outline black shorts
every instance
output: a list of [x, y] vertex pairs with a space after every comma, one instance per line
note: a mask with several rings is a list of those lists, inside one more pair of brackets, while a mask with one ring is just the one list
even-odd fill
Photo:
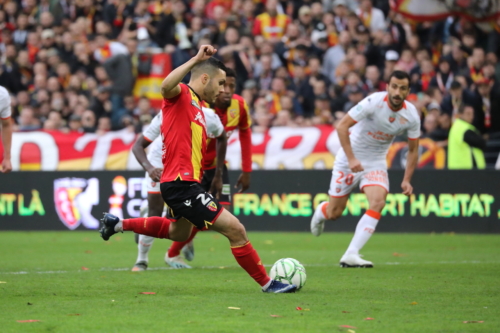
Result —
[[193, 182], [175, 181], [173, 182], [167, 182], [160, 185], [161, 192], [163, 199], [171, 210], [171, 215], [173, 219], [185, 218], [199, 229], [203, 229], [214, 223], [221, 213], [223, 209], [220, 203], [213, 196], [203, 189], [199, 183]]
[[[222, 177], [223, 183], [222, 191], [218, 201], [224, 205], [231, 205], [231, 188], [229, 180], [228, 168], [224, 165]], [[215, 175], [215, 168], [212, 169], [204, 170], [204, 175], [201, 184], [202, 188], [208, 192], [210, 189], [212, 181]]]

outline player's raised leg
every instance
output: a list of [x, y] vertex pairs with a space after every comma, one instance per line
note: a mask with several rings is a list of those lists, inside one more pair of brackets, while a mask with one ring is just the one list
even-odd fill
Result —
[[317, 206], [310, 225], [312, 234], [315, 236], [320, 236], [324, 229], [324, 224], [326, 220], [336, 220], [341, 216], [345, 208], [350, 194], [355, 187], [360, 183], [362, 175], [361, 173], [352, 173], [349, 168], [342, 166], [335, 166], [332, 172], [332, 176], [328, 193], [330, 197], [329, 202], [322, 202]]
[[340, 261], [340, 267], [364, 267], [369, 268], [373, 267], [373, 263], [369, 261], [364, 260], [360, 257], [359, 252], [368, 241], [374, 232], [381, 216], [381, 213], [386, 203], [387, 189], [379, 185], [367, 186], [363, 188], [369, 202], [369, 208], [361, 218], [358, 223], [356, 228], [355, 233], [347, 250]]
[[284, 284], [270, 279], [261, 261], [259, 256], [248, 239], [245, 228], [236, 217], [224, 209], [215, 222], [208, 228], [220, 233], [228, 238], [233, 255], [238, 263], [262, 288], [263, 292], [280, 293], [287, 293], [296, 291], [297, 286]]
[[326, 220], [335, 220], [339, 218], [344, 210], [348, 201], [349, 195], [338, 197], [334, 197], [330, 196], [329, 202], [322, 202], [317, 206], [315, 211], [311, 220], [311, 231], [314, 236], [320, 236], [324, 229], [324, 224]]
[[[138, 243], [138, 256], [133, 268], [132, 267], [132, 271], [143, 271], [147, 269], [148, 263], [148, 255], [154, 241], [154, 237], [142, 235], [140, 233]], [[156, 216], [161, 217], [163, 211], [164, 203], [160, 193], [148, 193], [147, 201], [148, 205], [146, 212], [146, 216], [140, 216], [143, 217], [150, 216], [148, 217]]]

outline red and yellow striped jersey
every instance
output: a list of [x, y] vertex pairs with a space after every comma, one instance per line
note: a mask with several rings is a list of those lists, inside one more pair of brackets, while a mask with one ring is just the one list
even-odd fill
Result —
[[272, 37], [280, 38], [284, 35], [285, 31], [287, 25], [291, 23], [290, 19], [287, 15], [283, 14], [278, 14], [274, 17], [271, 17], [268, 13], [264, 13], [257, 16], [254, 23], [253, 32], [252, 30], [253, 35], [261, 35], [265, 38], [268, 39]]
[[[229, 138], [234, 130], [238, 128], [240, 132], [240, 142], [241, 140], [241, 131], [250, 131], [251, 123], [251, 118], [249, 112], [249, 108], [243, 97], [236, 94], [234, 94], [231, 100], [230, 106], [226, 109], [214, 108], [222, 123]], [[207, 139], [207, 149], [204, 162], [204, 169], [211, 169], [216, 167], [216, 139]], [[244, 165], [243, 169], [251, 168], [251, 153], [245, 152], [245, 156], [242, 156], [243, 165]], [[251, 139], [249, 143], [244, 143], [250, 145], [249, 149], [251, 152]], [[248, 159], [248, 163], [244, 161]], [[250, 166], [246, 165], [250, 163]], [[242, 153], [243, 155], [243, 148]]]
[[163, 145], [162, 152], [162, 160], [164, 168], [161, 179], [162, 183], [178, 180], [200, 182], [203, 174], [202, 166], [206, 148], [206, 127], [204, 115], [202, 108], [205, 104], [196, 93], [187, 85], [180, 83], [181, 93], [173, 98], [169, 99], [164, 99], [162, 105], [162, 112], [163, 118], [161, 128], [161, 132]]

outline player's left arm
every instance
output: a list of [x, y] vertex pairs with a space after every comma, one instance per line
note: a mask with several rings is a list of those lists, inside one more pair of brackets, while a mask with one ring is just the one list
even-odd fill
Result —
[[239, 193], [245, 192], [250, 186], [252, 167], [252, 143], [251, 120], [248, 104], [243, 100], [242, 107], [240, 105], [240, 113], [239, 134], [241, 150], [242, 166], [242, 172], [239, 177], [236, 184], [235, 183], [235, 188], [241, 187], [238, 192]]
[[2, 173], [7, 173], [12, 171], [11, 156], [11, 152], [12, 130], [12, 122], [10, 117], [1, 120], [2, 126], [2, 139], [4, 154], [3, 153], [2, 170], [1, 168]]
[[408, 152], [405, 172], [402, 184], [401, 185], [404, 194], [408, 196], [413, 193], [413, 188], [410, 182], [412, 178], [413, 174], [418, 162], [419, 154], [419, 138], [412, 139], [410, 138], [408, 142], [408, 146], [409, 150]]

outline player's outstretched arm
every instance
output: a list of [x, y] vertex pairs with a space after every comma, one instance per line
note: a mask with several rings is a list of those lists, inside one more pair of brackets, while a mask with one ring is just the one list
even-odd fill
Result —
[[418, 161], [418, 157], [419, 139], [410, 139], [408, 143], [409, 151], [407, 156], [407, 160], [405, 172], [403, 181], [401, 185], [404, 194], [410, 196], [413, 192], [413, 188], [410, 183], [415, 169], [417, 165]]
[[163, 81], [161, 85], [161, 93], [163, 97], [167, 99], [172, 98], [180, 94], [181, 90], [179, 84], [186, 75], [199, 63], [210, 58], [210, 57], [216, 53], [217, 49], [210, 45], [202, 45], [199, 50], [196, 56], [195, 56], [185, 63], [172, 71]]
[[212, 181], [210, 192], [215, 195], [218, 200], [222, 191], [223, 181], [222, 177], [225, 161], [227, 146], [227, 135], [224, 130], [221, 135], [217, 137], [216, 148], [216, 156], [217, 162], [216, 166], [215, 175]]
[[361, 164], [354, 155], [351, 144], [349, 136], [349, 129], [357, 123], [348, 113], [342, 119], [337, 127], [337, 131], [339, 136], [339, 140], [349, 162], [349, 166], [352, 172], [360, 172], [364, 170]]
[[149, 161], [145, 152], [145, 150], [151, 143], [150, 141], [146, 140], [142, 134], [141, 134], [136, 141], [132, 147], [132, 151], [134, 155], [145, 171], [148, 172], [149, 176], [156, 182], [160, 181], [162, 170], [161, 168], [155, 168]]
[[11, 157], [11, 152], [12, 130], [12, 123], [10, 117], [6, 119], [2, 119], [1, 124], [2, 122], [2, 137], [3, 149], [4, 151], [1, 171], [4, 173], [8, 173], [12, 170]]

